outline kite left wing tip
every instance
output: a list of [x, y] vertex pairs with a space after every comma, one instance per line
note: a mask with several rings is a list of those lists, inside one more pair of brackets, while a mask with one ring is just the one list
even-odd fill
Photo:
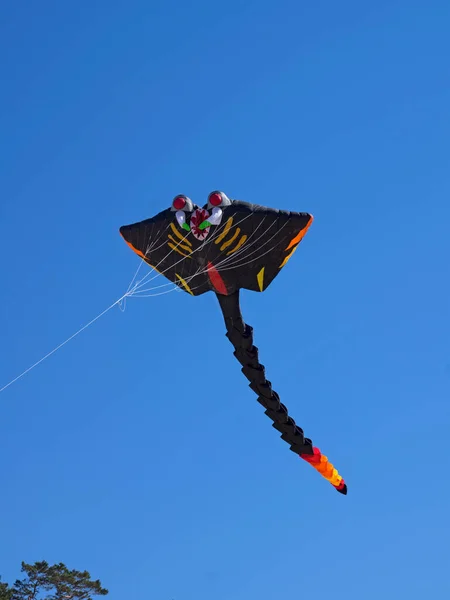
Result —
[[119, 229], [119, 233], [123, 240], [124, 239], [128, 244], [127, 233], [127, 226], [121, 226]]
[[131, 234], [131, 227], [126, 225], [119, 228], [119, 232], [121, 236], [128, 246], [140, 257], [144, 259], [146, 258], [144, 254], [140, 249], [135, 247], [132, 241]]

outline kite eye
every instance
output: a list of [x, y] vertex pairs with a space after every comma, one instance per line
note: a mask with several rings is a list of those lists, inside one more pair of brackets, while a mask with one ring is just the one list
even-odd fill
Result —
[[172, 204], [171, 210], [175, 211], [179, 211], [181, 210], [187, 212], [191, 212], [193, 209], [193, 203], [187, 196], [179, 194], [173, 199]]
[[220, 193], [214, 192], [216, 193], [212, 193], [209, 197], [209, 203], [213, 206], [220, 206], [220, 205], [222, 202], [222, 195], [221, 197]]
[[177, 210], [181, 210], [185, 207], [186, 203], [186, 199], [181, 196], [177, 196], [173, 201], [173, 207]]
[[227, 196], [223, 192], [217, 191], [213, 191], [208, 197], [208, 208], [219, 207], [223, 208], [231, 204], [231, 202]]

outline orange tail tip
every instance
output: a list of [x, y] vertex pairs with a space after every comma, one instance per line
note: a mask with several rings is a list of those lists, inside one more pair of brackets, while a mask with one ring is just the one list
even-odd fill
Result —
[[321, 474], [336, 490], [345, 495], [347, 494], [347, 486], [343, 478], [339, 474], [331, 462], [329, 462], [327, 457], [321, 453], [320, 449], [316, 447], [313, 447], [313, 454], [300, 454], [300, 457], [307, 462]]

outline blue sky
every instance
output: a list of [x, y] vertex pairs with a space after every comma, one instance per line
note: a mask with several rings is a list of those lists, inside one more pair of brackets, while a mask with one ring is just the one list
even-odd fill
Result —
[[124, 294], [139, 262], [118, 235], [119, 226], [158, 213], [179, 192], [202, 204], [210, 190], [221, 188], [231, 197], [285, 209], [311, 212], [316, 219], [289, 265], [264, 294], [243, 293], [242, 304], [268, 375], [295, 420], [336, 465], [350, 486], [347, 498], [339, 495], [317, 473], [293, 455], [270, 426], [233, 357], [214, 295], [193, 298], [179, 293], [128, 301], [125, 312], [113, 309], [48, 360], [0, 394], [0, 575], [11, 582], [19, 575], [20, 561], [64, 561], [72, 568], [87, 569], [110, 589], [110, 600], [241, 600], [304, 596], [349, 599], [448, 597], [448, 434], [450, 426], [450, 238], [449, 3], [443, 1], [313, 2], [143, 2], [27, 2], [1, 3], [0, 196], [2, 303], [0, 351], [0, 388]]

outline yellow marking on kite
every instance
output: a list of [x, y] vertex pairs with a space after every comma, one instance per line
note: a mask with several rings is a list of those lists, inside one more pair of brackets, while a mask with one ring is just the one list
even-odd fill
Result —
[[229, 217], [224, 228], [223, 232], [219, 235], [215, 241], [216, 244], [219, 244], [228, 234], [231, 227], [233, 223], [233, 217]]
[[176, 273], [175, 274], [176, 276], [181, 283], [185, 289], [189, 294], [194, 295], [191, 289], [185, 280], [181, 276]]
[[169, 242], [168, 245], [171, 249], [175, 251], [181, 255], [187, 258], [191, 259], [191, 256], [187, 255], [183, 252], [176, 246]]
[[311, 218], [307, 225], [294, 237], [286, 248], [286, 251], [290, 249], [301, 241], [305, 235], [313, 221], [313, 217], [311, 215]]
[[220, 248], [220, 251], [223, 251], [233, 243], [239, 235], [241, 230], [239, 229], [241, 228], [237, 227], [235, 232], [231, 238], [228, 241], [224, 242]]
[[239, 241], [234, 248], [227, 252], [227, 256], [232, 254], [234, 253], [241, 248], [247, 239], [247, 235], [243, 235]]
[[176, 228], [173, 222], [171, 222], [170, 225], [171, 229], [175, 236], [176, 236], [187, 245], [192, 246], [192, 243], [188, 240], [186, 236], [183, 236], [181, 232]]
[[296, 250], [298, 246], [298, 245], [294, 247], [289, 254], [288, 254], [280, 265], [279, 268], [280, 269], [285, 266], [285, 265], [292, 256], [293, 254]]
[[170, 240], [174, 242], [177, 246], [178, 247], [184, 250], [188, 253], [190, 254], [192, 251], [192, 249], [188, 246], [184, 244], [183, 244], [177, 240], [170, 234], [169, 233], [168, 237]]
[[264, 279], [264, 275], [265, 267], [261, 267], [263, 268], [258, 272], [257, 277], [257, 279], [260, 291], [262, 292], [263, 291]]

